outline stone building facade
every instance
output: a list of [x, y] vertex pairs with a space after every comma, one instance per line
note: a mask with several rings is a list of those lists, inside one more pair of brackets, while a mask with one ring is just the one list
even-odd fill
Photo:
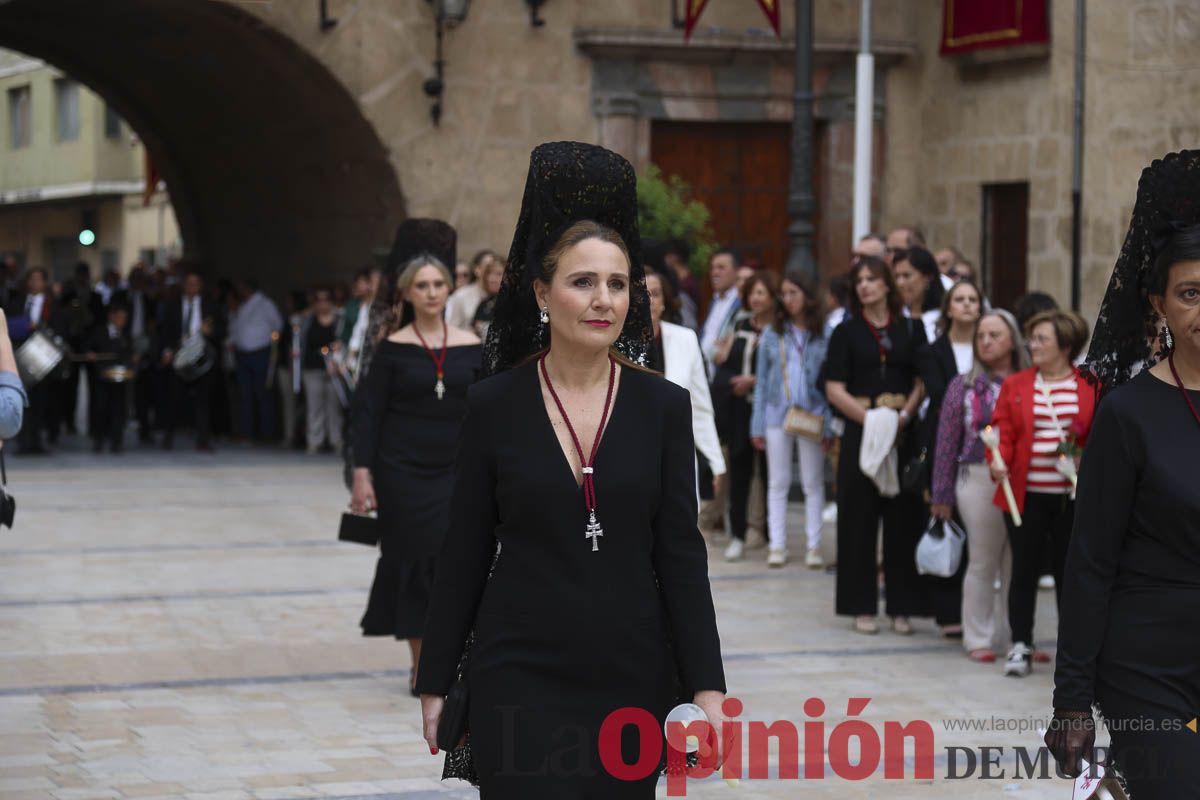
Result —
[[[85, 0], [12, 0], [0, 8], [0, 43], [46, 58], [98, 88], [142, 134], [169, 184], [187, 249], [218, 272], [253, 271], [276, 289], [350, 271], [387, 244], [396, 221], [406, 215], [444, 217], [458, 226], [463, 254], [484, 246], [506, 250], [517, 213], [530, 148], [545, 140], [582, 139], [613, 147], [644, 169], [667, 126], [772, 126], [785, 132], [792, 103], [792, 3], [783, 3], [783, 40], [774, 37], [754, 0], [711, 2], [689, 45], [674, 22], [679, 0], [551, 0], [541, 6], [542, 27], [532, 26], [528, 6], [518, 0], [475, 0], [462, 24], [445, 33], [443, 115], [435, 127], [421, 86], [433, 73], [435, 27], [427, 0], [327, 0], [330, 25], [321, 25], [317, 0], [224, 0], [202, 3], [120, 0], [128, 14], [101, 13]], [[1051, 0], [1051, 43], [1044, 51], [986, 63], [939, 56], [943, 0], [891, 0], [875, 3], [876, 98], [875, 227], [919, 224], [934, 247], [953, 244], [1000, 281], [1016, 267], [988, 258], [988, 198], [1009, 197], [1008, 214], [1025, 202], [1022, 284], [1069, 299], [1074, 1]], [[1190, 0], [1091, 0], [1089, 7], [1083, 225], [1083, 310], [1094, 312], [1127, 222], [1139, 170], [1155, 156], [1193, 142], [1198, 127], [1188, 101], [1200, 91], [1200, 74], [1193, 61], [1197, 8]], [[850, 241], [854, 71], [859, 0], [815, 0], [817, 250], [823, 275], [843, 270]], [[145, 42], [133, 53], [95, 46], [108, 32]]]

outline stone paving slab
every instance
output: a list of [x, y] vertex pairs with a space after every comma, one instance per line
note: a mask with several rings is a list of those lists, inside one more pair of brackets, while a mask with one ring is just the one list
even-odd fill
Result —
[[[46, 459], [10, 460], [10, 488], [20, 501], [16, 530], [0, 530], [0, 798], [127, 798], [443, 800], [478, 796], [466, 786], [440, 783], [441, 758], [431, 758], [419, 734], [419, 706], [407, 693], [408, 651], [403, 643], [359, 637], [357, 625], [374, 570], [374, 551], [334, 541], [338, 516], [347, 499], [336, 458], [227, 447], [215, 456], [135, 450], [116, 458], [68, 451]], [[768, 572], [761, 549], [739, 564], [726, 564], [713, 543], [711, 569], [731, 693], [744, 702], [743, 721], [823, 721], [826, 741], [847, 715], [848, 697], [872, 698], [860, 717], [880, 729], [885, 721], [928, 720], [936, 734], [935, 778], [914, 780], [910, 754], [906, 780], [886, 780], [881, 770], [861, 781], [829, 777], [801, 782], [779, 779], [777, 749], [772, 751], [770, 780], [745, 780], [735, 789], [716, 778], [690, 782], [688, 796], [701, 798], [866, 797], [923, 798], [1064, 798], [1071, 792], [1066, 781], [1014, 779], [1012, 751], [1005, 754], [1006, 778], [947, 780], [946, 747], [1037, 745], [1032, 732], [947, 730], [945, 720], [968, 719], [980, 724], [1047, 716], [1051, 683], [1048, 667], [1023, 680], [1005, 679], [999, 665], [973, 665], [927, 621], [918, 621], [916, 636], [860, 636], [832, 613], [834, 576], [795, 564]], [[1037, 636], [1050, 648], [1055, 624], [1052, 594], [1041, 594]], [[807, 716], [804, 702], [816, 696], [827, 706], [822, 717]], [[802, 514], [790, 508], [792, 532], [800, 531]], [[831, 555], [832, 528], [827, 525], [825, 549]]]

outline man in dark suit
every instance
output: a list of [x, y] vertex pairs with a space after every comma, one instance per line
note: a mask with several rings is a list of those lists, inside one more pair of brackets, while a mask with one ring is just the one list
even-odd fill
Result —
[[[14, 352], [37, 331], [54, 332], [61, 324], [59, 310], [48, 290], [47, 273], [42, 267], [34, 267], [27, 272], [24, 283], [24, 291], [12, 293], [6, 312], [9, 318]], [[57, 387], [50, 377], [45, 377], [35, 385], [26, 387], [29, 403], [19, 439], [19, 452], [23, 454], [44, 454], [48, 452], [43, 443], [42, 434], [46, 425], [52, 401], [51, 391]]]
[[[197, 272], [188, 272], [183, 281], [181, 295], [165, 301], [161, 312], [160, 343], [160, 363], [166, 372], [166, 402], [160, 410], [163, 421], [164, 434], [163, 449], [172, 449], [175, 431], [183, 412], [183, 404], [190, 400], [194, 409], [194, 418], [197, 437], [196, 446], [199, 451], [212, 453], [211, 436], [211, 396], [220, 336], [216, 323], [217, 315], [215, 305], [203, 295], [203, 280]], [[202, 335], [212, 349], [212, 367], [200, 375], [184, 379], [175, 368], [175, 356], [185, 341]]]
[[129, 383], [124, 380], [114, 380], [106, 371], [115, 366], [133, 367], [133, 345], [128, 329], [129, 311], [122, 298], [118, 297], [110, 301], [107, 312], [107, 323], [95, 328], [89, 342], [89, 369], [97, 374], [92, 384], [94, 391], [91, 400], [94, 409], [91, 433], [94, 452], [100, 452], [107, 440], [113, 453], [122, 452], [127, 411]]
[[151, 427], [151, 411], [155, 395], [155, 387], [159, 377], [156, 359], [150, 357], [150, 351], [157, 325], [155, 304], [151, 296], [150, 283], [145, 267], [139, 262], [129, 273], [127, 292], [117, 294], [119, 298], [123, 298], [129, 309], [129, 332], [136, 360], [135, 369], [136, 374], [133, 385], [134, 405], [138, 426], [139, 442], [148, 443], [152, 442]]
[[[106, 318], [102, 296], [92, 287], [89, 265], [81, 260], [76, 266], [72, 283], [63, 288], [60, 306], [62, 325], [61, 333], [69, 347], [76, 353], [85, 352], [95, 327], [104, 323]], [[67, 369], [67, 380], [54, 382], [48, 390], [52, 396], [49, 421], [50, 441], [55, 442], [62, 426], [73, 433], [78, 393], [78, 382], [85, 371], [79, 364], [71, 363]], [[89, 428], [97, 424], [94, 413], [89, 413]]]

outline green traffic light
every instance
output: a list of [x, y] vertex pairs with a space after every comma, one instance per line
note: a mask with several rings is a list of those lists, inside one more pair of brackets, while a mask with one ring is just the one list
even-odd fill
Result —
[[90, 246], [95, 243], [96, 237], [95, 232], [87, 228], [80, 231], [78, 237], [79, 243], [84, 246]]

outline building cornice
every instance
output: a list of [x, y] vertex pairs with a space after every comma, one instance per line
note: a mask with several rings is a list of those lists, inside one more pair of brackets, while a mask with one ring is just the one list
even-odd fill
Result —
[[40, 70], [48, 67], [45, 62], [35, 59], [28, 59], [8, 64], [4, 66], [0, 66], [0, 79], [6, 78]]
[[141, 193], [146, 186], [142, 180], [108, 180], [106, 181], [87, 181], [64, 184], [23, 188], [0, 191], [0, 205], [10, 205], [47, 202], [88, 197], [115, 196]]
[[[711, 29], [694, 34], [686, 44], [680, 31], [657, 29], [622, 28], [579, 28], [574, 31], [574, 41], [580, 50], [593, 58], [644, 61], [651, 60], [690, 63], [724, 63], [745, 55], [756, 56], [782, 63], [790, 63], [794, 49], [794, 39], [778, 38], [768, 32], [748, 32]], [[814, 42], [814, 54], [818, 60], [835, 58], [840, 60], [858, 52], [857, 38], [820, 36]], [[917, 55], [916, 43], [884, 40], [873, 42], [873, 54], [882, 66]]]

